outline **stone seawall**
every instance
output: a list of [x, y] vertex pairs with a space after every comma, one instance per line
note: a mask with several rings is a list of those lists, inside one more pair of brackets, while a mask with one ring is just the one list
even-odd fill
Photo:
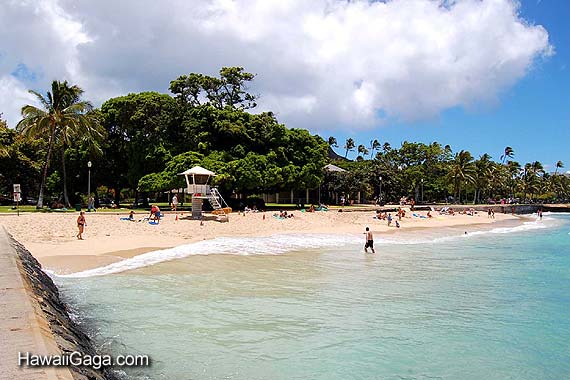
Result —
[[42, 271], [39, 263], [27, 250], [0, 227], [0, 253], [4, 263], [3, 271], [16, 274], [9, 278], [0, 277], [0, 286], [5, 293], [1, 294], [0, 305], [5, 309], [1, 312], [2, 324], [11, 321], [8, 329], [2, 332], [7, 336], [2, 336], [2, 361], [0, 365], [0, 372], [12, 374], [6, 378], [30, 379], [114, 380], [111, 370], [96, 370], [90, 367], [71, 366], [58, 368], [17, 366], [19, 352], [30, 352], [30, 354], [58, 356], [76, 352], [86, 355], [96, 355], [97, 353], [90, 339], [70, 317], [66, 306], [61, 300], [58, 289], [49, 276]]

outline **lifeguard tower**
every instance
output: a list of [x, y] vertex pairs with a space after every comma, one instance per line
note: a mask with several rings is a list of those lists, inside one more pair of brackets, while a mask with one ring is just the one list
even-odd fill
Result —
[[202, 208], [204, 200], [208, 200], [214, 210], [214, 214], [218, 215], [219, 218], [223, 217], [226, 221], [229, 220], [227, 215], [231, 210], [226, 203], [217, 189], [209, 184], [211, 178], [216, 174], [198, 165], [179, 174], [185, 176], [187, 187], [187, 193], [191, 195], [192, 199], [192, 219], [202, 219]]

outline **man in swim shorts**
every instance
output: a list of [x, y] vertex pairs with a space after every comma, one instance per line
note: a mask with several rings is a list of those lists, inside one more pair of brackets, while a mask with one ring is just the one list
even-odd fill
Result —
[[368, 253], [368, 248], [371, 248], [373, 254], [375, 251], [373, 245], [373, 235], [371, 231], [370, 232], [369, 227], [366, 227], [366, 231], [365, 234], [366, 238], [366, 242], [364, 248], [365, 252]]

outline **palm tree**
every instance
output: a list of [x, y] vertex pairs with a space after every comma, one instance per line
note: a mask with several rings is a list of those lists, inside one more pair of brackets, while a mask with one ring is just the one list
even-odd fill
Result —
[[472, 183], [474, 180], [474, 171], [473, 158], [470, 152], [462, 150], [458, 153], [456, 153], [454, 159], [451, 163], [450, 169], [448, 173], [448, 179], [453, 183], [454, 189], [455, 198], [461, 202], [461, 195], [462, 185], [468, 183]]
[[390, 143], [386, 142], [385, 142], [382, 147], [383, 152], [386, 153], [390, 151], [391, 150], [391, 146]]
[[523, 173], [523, 169], [521, 167], [520, 163], [519, 163], [515, 161], [508, 161], [507, 165], [506, 166], [509, 177], [509, 180], [511, 192], [511, 196], [515, 199], [515, 192], [518, 181], [517, 180], [522, 174]]
[[345, 155], [345, 157], [346, 159], [349, 151], [353, 151], [355, 147], [355, 143], [353, 139], [352, 138], [348, 138], [346, 141], [344, 148], [346, 150]]
[[[64, 202], [67, 207], [71, 207], [69, 200], [67, 188], [67, 178], [65, 157], [65, 153], [68, 147], [72, 145], [73, 142], [85, 142], [89, 151], [93, 156], [98, 156], [102, 154], [102, 150], [99, 143], [102, 142], [103, 132], [99, 124], [94, 115], [90, 111], [84, 115], [89, 121], [84, 125], [72, 124], [67, 124], [63, 125], [58, 135], [56, 135], [56, 139], [61, 149], [61, 153], [63, 180], [63, 186]], [[79, 94], [77, 94], [77, 101], [79, 101]]]
[[531, 199], [535, 199], [534, 198], [535, 193], [539, 191], [541, 189], [539, 187], [542, 177], [545, 173], [544, 168], [541, 162], [538, 161], [534, 161], [531, 165], [532, 181], [532, 188]]
[[331, 136], [328, 139], [328, 145], [331, 147], [339, 148], [338, 147], [337, 139], [335, 137]]
[[512, 147], [508, 146], [506, 148], [505, 146], [504, 152], [501, 156], [500, 158], [502, 163], [504, 164], [506, 159], [508, 158], [512, 158], [514, 155], [514, 151]]
[[559, 168], [560, 169], [564, 167], [564, 166], [563, 162], [559, 160], [556, 164], [555, 167], [556, 167], [554, 175], [556, 175]]
[[368, 149], [366, 148], [364, 144], [360, 144], [357, 149], [358, 153], [364, 158], [368, 153]]
[[493, 167], [493, 163], [489, 154], [485, 153], [475, 162], [475, 168], [473, 176], [475, 188], [474, 195], [473, 203], [475, 204], [480, 201], [481, 191], [488, 188], [492, 180]]
[[381, 145], [379, 141], [376, 139], [372, 140], [374, 141], [370, 141], [370, 155], [371, 159], [375, 151], [379, 150]]
[[[37, 208], [42, 208], [45, 184], [52, 153], [56, 142], [67, 143], [72, 136], [85, 136], [94, 129], [93, 120], [87, 113], [93, 108], [89, 102], [80, 100], [83, 90], [77, 86], [70, 86], [67, 81], [61, 82], [53, 80], [50, 91], [44, 96], [36, 91], [30, 90], [31, 94], [35, 95], [42, 106], [42, 109], [31, 105], [25, 105], [21, 111], [23, 119], [17, 124], [16, 129], [22, 134], [34, 137], [48, 136], [48, 147], [46, 155], [38, 198]], [[66, 195], [65, 161], [63, 159], [64, 173], [64, 191]], [[67, 198], [65, 202], [69, 205]]]

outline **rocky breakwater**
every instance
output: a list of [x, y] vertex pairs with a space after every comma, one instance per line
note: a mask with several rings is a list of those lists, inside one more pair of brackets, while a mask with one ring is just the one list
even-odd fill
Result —
[[[43, 272], [40, 263], [21, 245], [9, 235], [8, 239], [16, 254], [16, 259], [25, 287], [33, 305], [37, 319], [39, 319], [44, 331], [48, 330], [56, 344], [60, 355], [68, 355], [77, 352], [83, 356], [95, 357], [97, 353], [90, 339], [70, 317], [66, 305], [61, 299], [58, 289], [49, 276]], [[67, 368], [71, 374], [72, 378], [78, 380], [109, 380], [114, 378], [110, 368], [97, 369], [87, 366], [79, 366], [70, 364]], [[4, 233], [0, 227], [0, 234]]]

